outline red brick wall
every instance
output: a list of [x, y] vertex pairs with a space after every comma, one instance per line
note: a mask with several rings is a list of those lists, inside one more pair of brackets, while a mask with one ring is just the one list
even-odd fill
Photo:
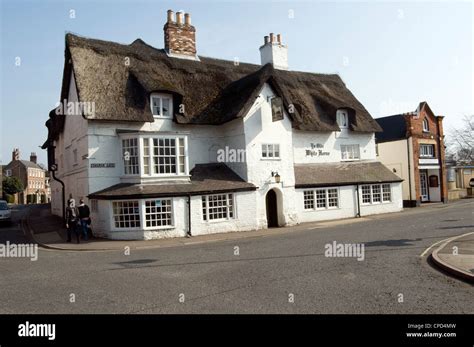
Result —
[[[411, 136], [413, 141], [413, 156], [412, 160], [414, 167], [414, 172], [416, 195], [416, 199], [419, 200], [421, 195], [419, 172], [419, 151], [421, 143], [430, 144], [434, 144], [435, 156], [440, 161], [440, 180], [441, 200], [446, 202], [448, 197], [446, 176], [445, 155], [444, 135], [442, 122], [443, 117], [434, 115], [427, 105], [425, 104], [420, 111], [418, 117], [414, 114], [409, 114], [404, 117], [407, 125], [407, 137]], [[428, 133], [423, 131], [423, 121], [425, 118], [428, 120], [429, 129]]]
[[172, 22], [167, 22], [164, 27], [165, 41], [165, 49], [170, 53], [187, 55], [194, 56], [196, 53], [195, 30], [194, 26], [190, 25], [182, 24], [180, 25], [176, 23]]

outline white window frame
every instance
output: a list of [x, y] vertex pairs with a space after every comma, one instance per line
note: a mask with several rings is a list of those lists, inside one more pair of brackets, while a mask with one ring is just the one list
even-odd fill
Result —
[[[111, 216], [112, 230], [117, 231], [124, 232], [131, 231], [135, 231], [143, 229], [143, 221], [141, 209], [141, 205], [140, 200], [113, 200], [115, 201], [111, 201], [110, 206], [111, 210]], [[138, 214], [139, 218], [140, 226], [136, 227], [120, 227], [116, 226], [114, 207], [114, 203], [130, 203], [137, 202], [138, 207]], [[134, 213], [134, 215], [137, 214], [137, 213]]]
[[6, 169], [5, 172], [5, 177], [11, 177], [12, 175], [12, 170], [10, 169]]
[[[388, 183], [382, 183], [380, 184], [364, 184], [360, 186], [360, 193], [361, 205], [374, 205], [391, 203], [393, 194], [392, 188], [392, 184]], [[364, 202], [363, 193], [364, 187], [369, 187], [370, 195], [370, 202]], [[379, 189], [380, 197], [380, 201], [374, 201], [374, 186], [378, 187]], [[384, 186], [388, 186], [387, 185], [389, 186], [389, 190], [390, 198], [389, 200], [385, 200], [384, 197]]]
[[[342, 144], [340, 145], [341, 157], [341, 161], [356, 161], [360, 160], [360, 145], [358, 144]], [[349, 154], [344, 158], [345, 153]], [[354, 148], [356, 148], [356, 151], [354, 151]], [[355, 154], [356, 155], [358, 156], [356, 158]]]
[[419, 157], [422, 158], [435, 158], [435, 148], [434, 144], [420, 144], [419, 153]]
[[424, 132], [429, 132], [429, 123], [427, 118], [425, 117], [422, 122], [423, 133]]
[[[144, 199], [142, 202], [142, 209], [143, 229], [146, 230], [154, 230], [167, 229], [171, 229], [175, 227], [174, 208], [173, 202], [174, 204], [174, 202], [172, 198], [156, 198], [154, 199]], [[146, 202], [149, 202], [154, 201], [154, 202], [158, 201], [158, 200], [162, 202], [163, 201], [169, 201], [170, 206], [171, 210], [171, 224], [167, 225], [157, 226], [148, 226], [146, 225], [147, 221], [146, 217], [147, 215], [146, 208]]]
[[[173, 118], [173, 98], [171, 94], [157, 93], [152, 93], [150, 96], [150, 106], [152, 114], [154, 118], [159, 118], [168, 119]], [[169, 106], [169, 116], [165, 116], [161, 113], [163, 113], [163, 101], [164, 99], [168, 100]], [[159, 113], [155, 113], [154, 104], [154, 99], [159, 99]]]
[[[338, 187], [327, 187], [322, 188], [318, 188], [308, 189], [303, 190], [303, 210], [311, 212], [311, 211], [315, 211], [334, 210], [340, 208], [340, 191]], [[305, 192], [312, 192], [312, 202], [313, 208], [305, 208]], [[336, 191], [337, 206], [329, 206], [329, 191], [335, 191]], [[318, 207], [318, 191], [324, 191], [324, 199], [325, 207]]]
[[[111, 230], [115, 232], [119, 232], [138, 231], [143, 230], [147, 231], [171, 229], [175, 229], [175, 216], [174, 199], [170, 197], [159, 198], [151, 199], [127, 199], [115, 200], [110, 202], [110, 206], [111, 220], [110, 218], [111, 226]], [[146, 226], [146, 201], [155, 201], [157, 200], [169, 200], [171, 208], [171, 225], [159, 226]], [[114, 203], [123, 203], [126, 202], [138, 202], [138, 211], [140, 226], [138, 227], [117, 227], [115, 223]], [[97, 206], [98, 209], [98, 203]]]
[[[123, 167], [122, 173], [126, 176], [140, 176], [142, 171], [141, 165], [140, 164], [142, 151], [140, 147], [140, 138], [137, 136], [130, 136], [126, 137], [121, 137], [120, 139], [121, 151], [121, 159]], [[136, 141], [136, 145], [132, 146], [136, 148], [136, 155], [137, 159], [137, 163], [132, 165], [131, 164], [127, 164], [125, 158], [125, 154], [124, 141], [129, 141], [134, 140]], [[131, 171], [131, 168], [137, 168], [137, 173], [131, 172], [127, 172], [127, 168], [129, 165]], [[130, 144], [129, 147], [131, 148]]]
[[[187, 136], [180, 135], [178, 136], [168, 136], [142, 136], [140, 140], [140, 152], [139, 156], [141, 161], [141, 172], [143, 172], [142, 177], [168, 177], [185, 176], [189, 175], [188, 160], [188, 147]], [[155, 173], [154, 170], [155, 165], [154, 162], [154, 140], [160, 141], [161, 140], [175, 140], [175, 159], [176, 173]], [[144, 154], [144, 144], [147, 138], [149, 154], [145, 157]], [[181, 172], [181, 167], [180, 158], [183, 157], [183, 169]], [[183, 140], [184, 147], [180, 147], [180, 140]], [[148, 174], [145, 173], [145, 166], [148, 165]]]
[[336, 120], [338, 125], [341, 130], [344, 129], [349, 129], [349, 114], [348, 110], [344, 109], [339, 109], [341, 110], [337, 110], [336, 115]]
[[[201, 207], [202, 221], [206, 223], [221, 222], [221, 221], [234, 220], [236, 219], [236, 206], [235, 201], [236, 201], [234, 193], [223, 193], [219, 194], [201, 195]], [[227, 217], [221, 218], [210, 219], [209, 206], [209, 197], [219, 196], [224, 194], [226, 197], [226, 213]], [[230, 212], [232, 212], [232, 217], [230, 217]]]
[[[261, 148], [261, 159], [264, 160], [277, 160], [281, 159], [280, 144], [276, 143], [262, 143]], [[277, 154], [279, 155], [277, 157], [276, 153]]]

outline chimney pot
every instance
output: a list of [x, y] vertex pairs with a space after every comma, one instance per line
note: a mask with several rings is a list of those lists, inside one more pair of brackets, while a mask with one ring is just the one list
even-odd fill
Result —
[[267, 35], [268, 36], [264, 36], [264, 44], [268, 44], [269, 42], [269, 36]]
[[174, 21], [174, 13], [171, 9], [167, 11], [167, 22], [169, 23], [173, 23]]
[[281, 40], [281, 34], [277, 34], [277, 41], [280, 45], [282, 43]]
[[270, 42], [273, 43], [274, 43], [275, 38], [274, 37], [274, 33], [270, 33]]
[[178, 25], [182, 25], [183, 23], [183, 13], [181, 12], [177, 12], [176, 15], [176, 21]]
[[189, 25], [187, 26], [191, 25], [191, 17], [189, 13], [185, 13], [184, 17], [185, 19], [185, 25]]

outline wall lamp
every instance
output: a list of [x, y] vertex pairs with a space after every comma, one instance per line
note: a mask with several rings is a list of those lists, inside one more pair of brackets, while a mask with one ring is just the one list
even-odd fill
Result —
[[281, 178], [278, 172], [274, 171], [276, 172], [272, 171], [271, 175], [275, 178], [275, 182], [278, 183], [280, 183], [280, 178]]

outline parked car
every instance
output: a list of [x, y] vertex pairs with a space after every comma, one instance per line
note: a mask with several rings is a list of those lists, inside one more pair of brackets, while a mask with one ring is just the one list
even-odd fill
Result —
[[4, 222], [9, 223], [11, 222], [11, 210], [7, 203], [8, 202], [4, 200], [0, 200], [0, 222]]

